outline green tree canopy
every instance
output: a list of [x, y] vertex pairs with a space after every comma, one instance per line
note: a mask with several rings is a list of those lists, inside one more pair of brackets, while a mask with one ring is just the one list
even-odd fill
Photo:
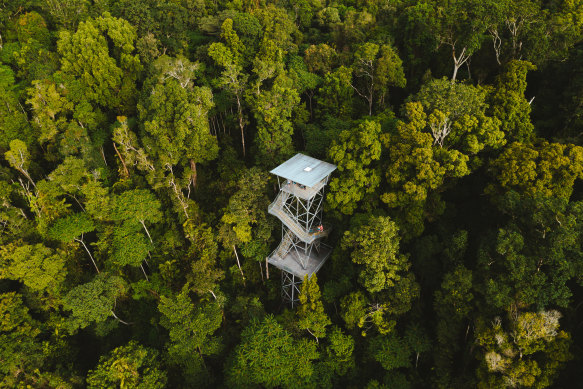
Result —
[[125, 294], [126, 288], [125, 284], [120, 277], [104, 273], [100, 273], [87, 283], [81, 284], [73, 288], [63, 299], [63, 306], [65, 310], [72, 312], [66, 325], [70, 332], [74, 332], [78, 329], [83, 329], [92, 324], [104, 322], [108, 317], [112, 316], [117, 317], [114, 311], [117, 299]]
[[136, 96], [136, 87], [135, 82], [138, 77], [142, 67], [137, 55], [133, 54], [136, 37], [136, 29], [125, 20], [113, 17], [106, 13], [100, 17], [81, 22], [76, 32], [61, 31], [59, 36], [58, 49], [61, 56], [61, 70], [66, 74], [75, 77], [82, 87], [85, 98], [104, 107], [113, 108], [130, 107]]
[[310, 334], [316, 338], [316, 342], [320, 338], [324, 338], [326, 335], [326, 327], [332, 323], [324, 311], [324, 307], [320, 299], [321, 295], [317, 282], [317, 277], [315, 273], [310, 277], [306, 276], [302, 285], [300, 296], [299, 295], [300, 306], [297, 313], [299, 317], [298, 325], [300, 329], [307, 330]]
[[380, 174], [374, 166], [374, 161], [378, 161], [381, 156], [381, 144], [380, 140], [381, 128], [379, 123], [367, 120], [352, 129], [341, 132], [338, 139], [333, 141], [328, 151], [328, 155], [337, 166], [341, 177], [334, 177], [330, 182], [330, 193], [326, 199], [332, 208], [336, 208], [344, 214], [352, 214], [365, 196], [374, 193], [380, 183]]
[[273, 316], [268, 315], [261, 322], [255, 319], [246, 327], [242, 334], [242, 341], [234, 351], [231, 362], [227, 367], [227, 382], [235, 386], [262, 385], [269, 388], [278, 387], [295, 387], [307, 381], [313, 374], [313, 361], [319, 357], [315, 342], [303, 340], [297, 341], [278, 323]]
[[135, 341], [131, 341], [126, 345], [115, 348], [108, 356], [102, 356], [96, 369], [89, 371], [87, 379], [88, 388], [118, 387], [122, 389], [138, 388], [143, 389], [161, 389], [166, 387], [167, 378], [165, 373], [160, 367], [160, 363], [158, 360], [158, 353], [153, 349], [144, 347]]

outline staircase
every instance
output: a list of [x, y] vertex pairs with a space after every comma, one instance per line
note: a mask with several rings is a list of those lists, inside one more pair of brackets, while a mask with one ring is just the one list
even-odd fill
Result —
[[[284, 192], [280, 192], [275, 200], [268, 208], [268, 212], [280, 219], [283, 224], [287, 227], [301, 240], [307, 243], [311, 243], [317, 239], [328, 236], [329, 232], [328, 228], [323, 230], [325, 231], [311, 232], [305, 231], [303, 227], [286, 212], [283, 207], [284, 201]], [[287, 194], [285, 196], [287, 200]]]
[[290, 234], [286, 233], [284, 237], [275, 251], [274, 254], [276, 256], [280, 259], [283, 259], [287, 253], [292, 243], [292, 238]]

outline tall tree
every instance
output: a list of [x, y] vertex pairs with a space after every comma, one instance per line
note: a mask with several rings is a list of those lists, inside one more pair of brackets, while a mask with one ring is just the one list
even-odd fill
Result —
[[337, 166], [341, 177], [333, 177], [330, 183], [330, 193], [326, 199], [332, 208], [336, 208], [341, 212], [349, 215], [353, 213], [359, 204], [367, 195], [371, 197], [380, 184], [380, 173], [373, 163], [381, 158], [381, 144], [380, 139], [381, 127], [378, 122], [368, 120], [351, 129], [341, 132], [338, 139], [333, 141], [328, 151], [328, 155]]
[[470, 163], [474, 167], [482, 163], [477, 156], [480, 151], [498, 149], [506, 144], [505, 134], [500, 128], [500, 118], [488, 116], [486, 111], [488, 107], [486, 100], [488, 89], [483, 87], [449, 82], [446, 78], [430, 80], [423, 85], [413, 99], [419, 101], [423, 106], [425, 112], [428, 116], [427, 126], [434, 139], [434, 144], [443, 147], [455, 149], [471, 157]]
[[318, 358], [315, 342], [303, 340], [297, 341], [278, 323], [273, 316], [268, 315], [262, 321], [254, 320], [243, 330], [241, 343], [234, 350], [231, 361], [227, 367], [227, 383], [234, 385], [262, 385], [269, 388], [278, 387], [288, 388], [303, 384], [313, 375], [313, 360]]
[[266, 173], [257, 168], [252, 168], [243, 173], [237, 183], [237, 191], [232, 195], [221, 219], [221, 225], [219, 231], [219, 235], [226, 249], [233, 250], [239, 267], [242, 273], [236, 246], [240, 246], [245, 257], [259, 262], [264, 260], [268, 253], [273, 225], [273, 222], [266, 213], [269, 202], [267, 195], [267, 187], [268, 177]]
[[150, 79], [152, 88], [138, 107], [143, 124], [144, 134], [143, 140], [145, 145], [157, 159], [161, 170], [166, 170], [166, 174], [173, 175], [173, 166], [189, 164], [191, 171], [191, 185], [196, 188], [197, 171], [196, 164], [215, 159], [218, 153], [217, 139], [209, 133], [208, 112], [213, 105], [211, 88], [194, 86], [193, 82], [199, 65], [191, 62], [183, 56], [174, 58], [162, 56], [154, 64], [156, 71], [155, 75]]
[[71, 314], [66, 323], [66, 327], [71, 333], [75, 333], [79, 329], [85, 328], [95, 323], [101, 323], [111, 316], [120, 322], [127, 325], [127, 323], [118, 317], [115, 311], [117, 299], [125, 294], [126, 290], [126, 285], [120, 277], [104, 273], [100, 273], [94, 277], [90, 282], [76, 286], [63, 298], [63, 306], [66, 311], [70, 311]]
[[570, 335], [563, 331], [559, 331], [559, 319], [562, 315], [558, 311], [522, 312], [504, 322], [498, 317], [493, 320], [491, 327], [482, 321], [477, 328], [477, 343], [480, 347], [479, 358], [481, 362], [478, 372], [478, 388], [487, 388], [495, 386], [516, 387], [538, 387], [542, 388], [551, 386], [558, 370], [573, 357], [569, 351]]
[[94, 370], [89, 371], [87, 378], [87, 383], [89, 388], [118, 387], [122, 389], [138, 388], [143, 389], [161, 389], [166, 387], [166, 373], [160, 368], [160, 364], [157, 359], [158, 353], [153, 349], [144, 347], [135, 341], [131, 341], [127, 344], [116, 348], [107, 356], [100, 357], [99, 363]]
[[244, 112], [244, 93], [247, 87], [248, 77], [244, 72], [245, 59], [244, 56], [247, 50], [243, 43], [239, 38], [236, 32], [233, 28], [233, 19], [226, 18], [221, 27], [221, 36], [225, 42], [212, 43], [209, 47], [209, 56], [220, 66], [224, 68], [219, 79], [217, 81], [220, 87], [227, 89], [232, 94], [236, 101], [237, 107], [237, 119], [241, 135], [242, 149], [244, 158], [246, 153], [245, 142], [245, 132], [244, 130], [248, 120]]
[[84, 234], [94, 231], [95, 227], [93, 221], [84, 213], [77, 213], [65, 217], [58, 220], [53, 224], [48, 233], [49, 237], [60, 241], [64, 243], [75, 241], [81, 244], [89, 256], [98, 274], [100, 271], [94, 258], [84, 241]]
[[[284, 161], [284, 160], [292, 155], [294, 148], [292, 143], [293, 127], [290, 119], [294, 108], [300, 101], [299, 92], [294, 88], [292, 79], [284, 74], [280, 74], [274, 79], [271, 89], [261, 91], [257, 94], [249, 95], [248, 101], [254, 111], [257, 122], [257, 130], [255, 142], [257, 149], [257, 163], [266, 167], [273, 166]], [[260, 74], [259, 77], [266, 77]]]
[[136, 81], [142, 68], [138, 56], [134, 53], [134, 45], [137, 35], [134, 27], [125, 20], [113, 17], [106, 13], [99, 17], [81, 22], [76, 32], [61, 31], [59, 36], [58, 50], [61, 55], [61, 69], [65, 74], [73, 76], [79, 81], [86, 99], [107, 108], [131, 110], [136, 97]]
[[200, 384], [209, 378], [205, 372], [204, 356], [217, 354], [220, 350], [222, 340], [214, 334], [221, 325], [223, 319], [222, 314], [222, 308], [217, 301], [210, 302], [202, 301], [197, 304], [193, 303], [189, 296], [189, 287], [187, 283], [180, 293], [170, 297], [162, 296], [158, 308], [162, 315], [160, 323], [169, 331], [170, 340], [167, 345], [169, 356], [172, 363], [181, 367], [185, 380], [191, 384]]
[[565, 199], [540, 196], [519, 195], [515, 192], [510, 192], [498, 201], [498, 206], [508, 219], [497, 231], [484, 236], [478, 258], [481, 271], [481, 282], [489, 304], [499, 309], [507, 308], [515, 310], [521, 307], [534, 307], [538, 309], [546, 309], [550, 307], [567, 307], [573, 292], [568, 283], [574, 281], [583, 264], [580, 251], [582, 205], [580, 202], [568, 203]]
[[399, 253], [399, 240], [397, 224], [387, 217], [360, 214], [353, 217], [351, 230], [345, 232], [341, 242], [341, 248], [350, 254], [351, 261], [360, 266], [358, 282], [364, 287], [368, 294], [359, 291], [351, 293], [343, 298], [341, 302], [344, 318], [349, 328], [356, 326], [363, 328], [363, 337], [370, 329], [377, 329], [380, 334], [388, 334], [396, 324], [395, 318], [410, 310], [412, 303], [419, 295], [419, 286], [416, 282], [413, 274], [409, 270], [411, 265], [406, 256]]
[[301, 304], [297, 313], [299, 318], [298, 322], [299, 328], [308, 331], [311, 335], [315, 337], [317, 342], [319, 342], [319, 338], [324, 338], [326, 335], [326, 327], [332, 323], [324, 311], [324, 307], [320, 299], [321, 295], [317, 282], [317, 277], [315, 273], [311, 277], [305, 276], [302, 286], [299, 298]]
[[529, 62], [525, 61], [511, 61], [506, 67], [505, 72], [498, 77], [495, 89], [489, 99], [490, 101], [492, 115], [498, 118], [501, 122], [501, 129], [505, 134], [505, 138], [511, 141], [526, 143], [533, 141], [535, 136], [534, 127], [530, 119], [531, 106], [525, 95], [527, 85], [526, 78], [528, 72], [537, 68]]
[[443, 211], [443, 204], [438, 194], [448, 180], [457, 177], [462, 177], [470, 173], [468, 165], [469, 157], [457, 150], [434, 146], [433, 137], [428, 133], [423, 131], [427, 124], [427, 116], [424, 112], [421, 103], [407, 103], [406, 108], [408, 122], [398, 121], [396, 133], [382, 134], [381, 139], [388, 151], [387, 165], [385, 169], [385, 174], [387, 182], [387, 191], [381, 196], [381, 200], [390, 208], [398, 209], [398, 220], [404, 235], [408, 237], [417, 236], [423, 231], [425, 218], [434, 217]]
[[396, 51], [391, 45], [387, 44], [380, 46], [374, 43], [364, 43], [357, 48], [354, 55], [353, 71], [353, 75], [359, 78], [363, 87], [359, 87], [352, 84], [351, 85], [358, 95], [365, 99], [368, 104], [368, 114], [372, 117], [373, 105], [375, 98], [375, 93], [379, 94], [378, 98], [380, 107], [384, 105], [389, 86], [404, 87], [406, 82], [402, 66], [402, 62]]

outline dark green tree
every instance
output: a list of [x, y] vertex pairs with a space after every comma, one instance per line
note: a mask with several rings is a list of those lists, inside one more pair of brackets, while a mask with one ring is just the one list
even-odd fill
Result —
[[316, 342], [304, 340], [297, 341], [278, 323], [273, 316], [268, 315], [262, 321], [254, 320], [243, 330], [241, 343], [234, 350], [231, 361], [226, 367], [227, 381], [230, 385], [239, 387], [251, 385], [261, 385], [269, 388], [278, 387], [296, 387], [307, 382], [314, 373], [313, 360], [317, 359], [319, 355], [316, 349]]

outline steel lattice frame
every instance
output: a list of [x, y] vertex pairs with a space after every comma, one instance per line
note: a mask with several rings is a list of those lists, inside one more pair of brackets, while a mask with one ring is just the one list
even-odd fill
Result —
[[[282, 209], [299, 225], [309, 234], [314, 226], [318, 226], [322, 224], [322, 204], [324, 197], [325, 184], [328, 180], [327, 176], [323, 181], [323, 185], [313, 196], [308, 199], [303, 199], [291, 193], [281, 191], [282, 199]], [[304, 242], [300, 239], [290, 230], [282, 224], [282, 244], [285, 240], [287, 235], [291, 235], [292, 241], [290, 246], [283, 253], [279, 253], [279, 245], [277, 250], [280, 257], [284, 258], [292, 249], [295, 254], [296, 259], [304, 270], [307, 268], [307, 262], [314, 246], [319, 253], [319, 238], [311, 243]], [[289, 184], [286, 179], [283, 184], [279, 182], [280, 189]]]
[[313, 226], [319, 226], [322, 222], [322, 204], [324, 197], [324, 187], [322, 187], [314, 196], [308, 199], [303, 199], [293, 194], [284, 192], [287, 196], [284, 195], [282, 207], [285, 212], [299, 225], [308, 233]]
[[[328, 176], [318, 183], [319, 189], [315, 188], [308, 188], [308, 190], [313, 190], [313, 192], [306, 191], [304, 194], [309, 194], [309, 197], [305, 199], [295, 194], [293, 190], [305, 190], [306, 188], [294, 187], [295, 183], [285, 180], [282, 182], [278, 179], [280, 190], [279, 196], [281, 196], [280, 203], [276, 206], [281, 208], [288, 216], [308, 234], [313, 233], [313, 227], [322, 225], [322, 205], [324, 198], [324, 190], [330, 176]], [[289, 228], [282, 224], [282, 240], [274, 252], [281, 259], [285, 258], [288, 254], [292, 253], [296, 260], [304, 270], [306, 269], [313, 249], [318, 253], [320, 252], [320, 238], [315, 239], [310, 243], [305, 242], [299, 237]], [[299, 300], [300, 289], [303, 279], [293, 274], [282, 269], [281, 273], [282, 291], [282, 299], [287, 302], [291, 303], [292, 309]]]
[[282, 280], [282, 299], [286, 302], [292, 303], [291, 304], [292, 309], [299, 300], [300, 290], [300, 285], [304, 282], [293, 274], [283, 271], [281, 272]]

